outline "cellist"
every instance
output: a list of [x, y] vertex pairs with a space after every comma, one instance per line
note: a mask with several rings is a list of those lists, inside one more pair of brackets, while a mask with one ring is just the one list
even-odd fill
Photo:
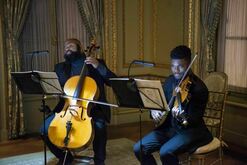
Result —
[[[174, 48], [170, 53], [171, 61], [171, 70], [172, 74], [168, 77], [163, 85], [163, 90], [170, 108], [166, 120], [150, 133], [143, 137], [141, 141], [137, 142], [134, 146], [134, 151], [137, 158], [141, 163], [143, 165], [156, 165], [152, 152], [159, 151], [161, 161], [163, 165], [179, 165], [178, 154], [188, 151], [192, 151], [198, 147], [207, 144], [213, 139], [211, 134], [204, 123], [203, 116], [206, 106], [208, 98], [208, 89], [201, 79], [195, 75], [189, 67], [191, 63], [191, 51], [186, 45], [181, 45]], [[156, 121], [158, 121], [162, 118], [163, 112], [155, 110], [151, 110], [151, 117]], [[178, 100], [179, 96], [183, 95], [187, 91], [185, 100], [180, 101], [180, 105], [175, 104]], [[171, 98], [177, 98], [170, 102]], [[183, 82], [179, 86], [178, 85], [180, 81]], [[184, 80], [180, 80], [185, 76]], [[186, 70], [188, 71], [186, 76]]]
[[[80, 75], [81, 71], [83, 67], [84, 63], [87, 64], [87, 71], [86, 75], [94, 79], [96, 83], [99, 90], [99, 94], [98, 101], [106, 102], [106, 98], [105, 94], [104, 85], [110, 85], [108, 79], [109, 78], [117, 76], [109, 70], [104, 61], [91, 56], [87, 57], [84, 51], [83, 47], [81, 43], [78, 39], [72, 38], [66, 40], [64, 46], [64, 57], [65, 61], [55, 65], [55, 71], [58, 76], [60, 84], [63, 87], [68, 79], [73, 76]], [[106, 144], [107, 140], [106, 123], [110, 121], [110, 108], [107, 106], [97, 104], [92, 107], [90, 116], [91, 116], [93, 120], [94, 134], [93, 144], [94, 156], [94, 163], [97, 165], [104, 165], [106, 154]], [[59, 148], [53, 144], [52, 144], [47, 135], [48, 131], [49, 126], [54, 117], [54, 114], [60, 112], [63, 108], [65, 103], [64, 99], [61, 98], [59, 102], [55, 108], [52, 114], [48, 116], [45, 122], [45, 129], [41, 128], [41, 131], [45, 130], [46, 131], [41, 133], [46, 135], [42, 137], [50, 150], [59, 160], [58, 164], [63, 164], [65, 154], [64, 150]], [[71, 164], [73, 160], [73, 155], [69, 151], [66, 156], [66, 160], [65, 164]]]

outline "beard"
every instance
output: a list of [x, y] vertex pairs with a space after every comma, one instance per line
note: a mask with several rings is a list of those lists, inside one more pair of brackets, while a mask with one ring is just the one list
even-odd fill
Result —
[[64, 58], [66, 63], [70, 63], [77, 60], [78, 59], [83, 57], [83, 54], [80, 52], [78, 51], [74, 52], [72, 51], [68, 51], [64, 54]]
[[69, 78], [71, 73], [71, 63], [72, 63], [77, 60], [81, 58], [85, 57], [85, 54], [78, 51], [74, 52], [72, 51], [69, 51], [65, 52], [64, 56], [65, 62], [63, 66], [64, 71], [65, 75]]

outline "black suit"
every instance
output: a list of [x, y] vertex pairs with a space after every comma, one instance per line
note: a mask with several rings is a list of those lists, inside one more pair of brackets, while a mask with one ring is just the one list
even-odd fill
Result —
[[[88, 71], [86, 75], [94, 79], [97, 84], [100, 93], [99, 97], [97, 101], [106, 102], [106, 99], [104, 85], [105, 84], [110, 86], [108, 78], [115, 77], [117, 76], [107, 68], [104, 61], [99, 59], [99, 65], [97, 69], [94, 69], [92, 65], [87, 65]], [[65, 70], [64, 72], [65, 62], [59, 63], [55, 65], [55, 72], [57, 73], [61, 86], [63, 87], [68, 79], [73, 76], [78, 75], [80, 75], [83, 66], [84, 58], [82, 58], [73, 62], [71, 68], [71, 72], [70, 76], [66, 75]], [[97, 105], [95, 106], [94, 106], [91, 112], [92, 113], [92, 117], [104, 118], [107, 122], [110, 122], [111, 113], [110, 112], [110, 107], [108, 106], [101, 105]], [[60, 103], [58, 105], [60, 106], [55, 108], [56, 112], [59, 112], [63, 106], [63, 103]]]
[[[188, 126], [183, 126], [180, 121], [179, 121], [173, 117], [170, 111], [164, 123], [153, 131], [147, 135], [142, 139], [142, 153], [140, 150], [140, 141], [134, 145], [134, 150], [136, 157], [141, 161], [142, 159], [142, 164], [152, 165], [156, 164], [154, 159], [152, 153], [159, 150], [161, 160], [163, 164], [171, 164], [175, 165], [178, 164], [177, 154], [187, 151], [192, 152], [198, 147], [206, 144], [210, 142], [213, 138], [211, 134], [204, 123], [203, 116], [207, 102], [208, 96], [208, 90], [204, 83], [196, 76], [191, 72], [190, 79], [192, 83], [189, 90], [189, 102], [186, 104], [181, 104], [185, 112], [185, 115], [188, 119]], [[168, 103], [172, 96], [174, 88], [177, 86], [178, 82], [173, 76], [169, 76], [163, 86], [163, 89]]]
[[[106, 143], [107, 139], [106, 126], [106, 122], [110, 122], [110, 107], [96, 104], [92, 107], [90, 116], [93, 118], [94, 128], [95, 133], [93, 142], [94, 156], [94, 161], [96, 165], [103, 165], [105, 160], [106, 152]], [[100, 62], [96, 70], [92, 65], [87, 65], [87, 70], [86, 75], [94, 79], [97, 84], [99, 91], [99, 97], [97, 101], [106, 102], [105, 90], [104, 89], [104, 84], [110, 85], [108, 79], [111, 77], [116, 77], [116, 75], [109, 70], [105, 64], [103, 60], [97, 60]], [[85, 57], [82, 56], [81, 58], [77, 59], [70, 63], [63, 62], [55, 65], [55, 72], [57, 73], [61, 86], [63, 87], [68, 79], [73, 76], [80, 75], [82, 68], [84, 63]], [[45, 140], [49, 148], [54, 155], [60, 159], [61, 164], [64, 157], [64, 152], [51, 143], [49, 139], [45, 136]], [[51, 122], [54, 117], [54, 113], [46, 119], [45, 125], [45, 132], [47, 136], [49, 126]], [[54, 112], [60, 112], [63, 107], [65, 102], [64, 99], [60, 99], [59, 103], [57, 105], [54, 110]], [[70, 152], [67, 157], [67, 162], [71, 162], [73, 158]], [[69, 74], [66, 70], [69, 66]], [[43, 129], [42, 127], [41, 131], [44, 132]]]

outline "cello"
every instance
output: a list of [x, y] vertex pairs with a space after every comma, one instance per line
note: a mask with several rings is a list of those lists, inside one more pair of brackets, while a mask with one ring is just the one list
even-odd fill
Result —
[[[55, 114], [55, 116], [50, 125], [48, 129], [48, 136], [51, 142], [58, 147], [68, 149], [82, 149], [88, 147], [88, 146], [93, 138], [94, 133], [92, 123], [92, 118], [87, 114], [90, 114], [91, 104], [88, 100], [93, 100], [97, 98], [99, 94], [98, 90], [97, 85], [94, 79], [86, 75], [87, 67], [86, 63], [84, 63], [83, 67], [79, 76], [74, 76], [67, 80], [64, 86], [64, 91], [67, 96], [73, 96], [65, 98], [65, 103], [63, 108], [60, 112]], [[90, 56], [92, 50], [96, 48], [94, 43], [92, 42], [88, 52], [86, 56]], [[83, 100], [79, 98], [84, 98]]]

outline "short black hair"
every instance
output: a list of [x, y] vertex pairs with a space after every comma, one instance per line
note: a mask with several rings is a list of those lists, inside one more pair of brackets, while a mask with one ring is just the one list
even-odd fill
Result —
[[170, 55], [171, 59], [184, 59], [189, 62], [191, 61], [191, 52], [190, 48], [186, 47], [188, 46], [182, 45], [180, 45], [176, 47], [170, 52]]

